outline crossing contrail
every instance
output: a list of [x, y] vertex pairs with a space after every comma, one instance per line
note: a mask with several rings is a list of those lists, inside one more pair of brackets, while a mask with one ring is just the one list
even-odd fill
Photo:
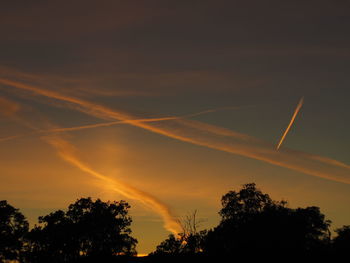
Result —
[[[165, 136], [181, 141], [251, 158], [255, 159], [310, 175], [348, 184], [350, 184], [350, 169], [348, 165], [335, 160], [304, 152], [288, 149], [284, 151], [276, 151], [276, 146], [265, 142], [251, 136], [223, 128], [197, 121], [182, 119], [177, 119], [165, 121], [151, 122], [141, 122], [136, 120], [133, 114], [104, 106], [104, 105], [85, 100], [81, 98], [73, 97], [54, 91], [16, 81], [0, 78], [0, 84], [26, 91], [31, 92], [35, 95], [39, 95], [63, 102], [66, 107], [102, 119], [116, 121], [123, 121], [128, 124]], [[294, 115], [300, 110], [303, 100], [302, 98]]]
[[64, 127], [45, 129], [37, 129], [34, 131], [22, 134], [11, 136], [0, 138], [0, 142], [20, 138], [22, 137], [38, 135], [54, 133], [77, 131], [88, 129], [92, 129], [102, 127], [108, 127], [117, 125], [122, 124], [127, 124], [131, 122], [131, 121], [138, 122], [142, 123], [167, 121], [172, 120], [177, 120], [194, 117], [210, 113], [224, 110], [237, 109], [252, 107], [255, 105], [248, 105], [246, 106], [232, 106], [215, 108], [202, 111], [185, 115], [175, 116], [155, 117], [125, 120], [107, 122], [91, 124], [77, 126], [69, 127]]
[[304, 97], [302, 97], [299, 102], [297, 106], [289, 123], [288, 126], [282, 136], [276, 148], [278, 151], [280, 147], [289, 131], [291, 127], [294, 122], [296, 117], [302, 106], [304, 101]]

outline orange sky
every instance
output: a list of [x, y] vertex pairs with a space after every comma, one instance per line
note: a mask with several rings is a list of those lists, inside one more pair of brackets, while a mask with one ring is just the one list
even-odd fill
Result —
[[[107, 200], [126, 199], [132, 206], [130, 212], [133, 217], [133, 234], [139, 241], [137, 252], [148, 253], [171, 232], [180, 229], [175, 220], [196, 209], [205, 222], [202, 228], [210, 228], [219, 222], [220, 197], [232, 188], [238, 190], [242, 184], [252, 182], [276, 199], [287, 199], [292, 206], [318, 205], [336, 227], [350, 223], [350, 212], [348, 208], [350, 175], [349, 135], [348, 72], [350, 39], [346, 33], [349, 24], [342, 5], [317, 1], [318, 9], [311, 4], [282, 3], [271, 0], [273, 9], [255, 1], [253, 5], [228, 1], [217, 2], [211, 1], [176, 3], [169, 1], [151, 1], [147, 3], [136, 1], [75, 1], [71, 3], [60, 1], [30, 3], [18, 0], [19, 3], [6, 3], [0, 11], [0, 29], [2, 34], [0, 76], [0, 198], [21, 209], [33, 226], [38, 216], [66, 207], [80, 197], [90, 196]], [[276, 146], [293, 114], [295, 107], [303, 95], [305, 100], [279, 150]]]

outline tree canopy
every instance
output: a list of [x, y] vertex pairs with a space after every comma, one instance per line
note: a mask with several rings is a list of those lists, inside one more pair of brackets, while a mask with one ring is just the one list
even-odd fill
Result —
[[[322, 254], [329, 250], [330, 240], [330, 236], [329, 227], [331, 222], [325, 218], [318, 207], [313, 206], [293, 209], [288, 207], [288, 203], [282, 200], [278, 201], [274, 200], [267, 194], [258, 189], [254, 183], [246, 184], [238, 191], [230, 191], [222, 196], [221, 203], [222, 207], [219, 213], [221, 220], [217, 226], [207, 231], [186, 231], [186, 226], [183, 233], [179, 233], [180, 239], [172, 235], [158, 246], [156, 250], [153, 254], [158, 255], [171, 255], [200, 254], [215, 257], [238, 257], [248, 255], [310, 255], [314, 253]], [[347, 231], [339, 230], [339, 234]], [[190, 219], [186, 222], [192, 222]], [[193, 227], [189, 229], [197, 229]]]
[[[230, 191], [222, 196], [221, 201], [222, 208], [218, 212], [221, 218], [218, 225], [209, 230], [201, 229], [202, 220], [197, 218], [197, 211], [184, 217], [180, 222], [182, 226], [182, 232], [176, 235], [172, 234], [158, 245], [147, 259], [133, 258], [131, 262], [175, 262], [187, 260], [193, 262], [200, 262], [210, 258], [214, 261], [219, 258], [242, 258], [263, 257], [285, 259], [289, 257], [311, 259], [335, 258], [347, 256], [350, 248], [350, 226], [346, 225], [335, 230], [336, 236], [331, 240], [330, 222], [317, 206], [290, 208], [288, 202], [274, 200], [267, 194], [258, 189], [254, 183], [244, 184], [239, 191]], [[103, 202], [99, 199], [93, 200], [89, 197], [79, 199], [68, 206], [67, 210], [58, 210], [38, 218], [40, 222], [29, 231], [28, 222], [18, 209], [10, 205], [4, 200], [0, 202], [0, 262], [17, 261], [25, 263], [42, 263], [50, 262], [55, 263], [78, 262], [129, 262], [130, 256], [136, 255], [136, 248], [137, 240], [131, 236], [131, 226], [132, 220], [129, 214], [129, 204], [124, 201]]]
[[346, 254], [348, 254], [350, 250], [350, 226], [348, 225], [346, 225], [342, 227], [335, 230], [335, 231], [337, 234], [337, 235], [333, 240], [333, 245], [334, 249], [337, 254], [341, 254], [343, 256]]
[[[230, 191], [222, 197], [221, 202], [222, 208], [219, 213], [222, 217], [222, 221], [235, 219], [245, 217], [250, 214], [255, 214], [263, 211], [264, 209], [273, 205], [280, 205], [279, 202], [274, 201], [270, 198], [268, 194], [263, 194], [259, 189], [258, 190], [253, 182], [249, 184], [245, 184], [242, 189], [238, 192], [234, 191]], [[281, 205], [283, 205], [282, 201]]]
[[128, 213], [129, 206], [125, 201], [115, 202], [103, 202], [99, 199], [93, 202], [91, 198], [82, 198], [69, 206], [67, 212], [59, 210], [39, 218], [40, 225], [34, 227], [28, 236], [32, 260], [56, 262], [71, 262], [83, 257], [95, 258], [119, 255], [132, 255], [136, 254], [135, 248], [137, 240], [130, 236], [131, 232], [130, 225], [132, 221]]
[[24, 235], [28, 232], [29, 225], [25, 217], [21, 214], [19, 210], [8, 204], [6, 200], [2, 200], [0, 203], [0, 262], [7, 260], [19, 260], [23, 249]]
[[287, 207], [288, 203], [285, 201], [274, 201], [268, 195], [263, 193], [253, 184], [245, 184], [239, 192], [231, 191], [224, 195], [221, 200], [222, 208], [219, 213], [222, 219], [219, 225], [212, 230], [208, 232], [205, 248], [208, 253], [235, 254], [245, 253], [248, 251], [255, 251], [259, 253], [270, 253], [273, 251], [281, 253], [304, 253], [322, 247], [325, 243], [329, 241], [329, 229], [330, 221], [327, 221], [318, 207], [310, 207], [293, 209]]

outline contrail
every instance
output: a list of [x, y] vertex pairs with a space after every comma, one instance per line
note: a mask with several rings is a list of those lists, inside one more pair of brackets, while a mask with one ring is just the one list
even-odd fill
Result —
[[145, 118], [125, 120], [108, 122], [92, 124], [78, 126], [68, 127], [63, 127], [47, 129], [36, 129], [33, 132], [0, 138], [0, 142], [33, 135], [65, 132], [78, 131], [86, 129], [90, 129], [102, 127], [108, 127], [117, 125], [122, 124], [128, 124], [132, 121], [137, 122], [145, 122], [143, 123], [152, 122], [156, 122], [173, 120], [189, 118], [206, 114], [223, 110], [236, 109], [246, 108], [249, 107], [253, 107], [253, 105], [248, 105], [246, 106], [236, 106], [222, 107], [210, 109], [194, 113], [178, 116], [159, 117], [155, 118]]
[[[110, 178], [96, 171], [79, 159], [77, 149], [67, 141], [55, 134], [53, 135], [45, 135], [40, 138], [56, 149], [60, 157], [74, 166], [100, 180], [104, 182], [112, 191], [117, 192], [126, 197], [138, 201], [161, 216], [163, 220], [165, 229], [171, 232], [176, 236], [178, 236], [182, 229], [179, 222], [171, 212], [168, 206], [153, 196], [118, 180]], [[51, 132], [57, 133], [63, 130], [59, 128], [41, 129], [34, 125], [26, 119], [21, 118], [18, 116], [13, 116], [12, 118], [33, 130], [32, 134], [37, 134]], [[46, 126], [53, 126], [43, 115], [39, 114], [40, 119], [40, 123]], [[14, 135], [16, 136], [11, 136], [0, 139], [0, 141], [4, 141], [24, 136], [22, 135]]]
[[26, 135], [13, 135], [15, 136], [11, 136], [0, 138], [0, 142], [11, 140], [19, 138], [24, 136]]
[[67, 141], [59, 137], [55, 136], [47, 136], [42, 138], [57, 150], [60, 157], [71, 164], [79, 169], [104, 182], [112, 190], [119, 193], [128, 198], [139, 201], [149, 208], [160, 214], [163, 219], [165, 228], [176, 236], [181, 232], [181, 227], [179, 223], [171, 213], [169, 208], [163, 203], [154, 197], [149, 194], [135, 188], [125, 183], [119, 181], [115, 179], [110, 178], [96, 171], [80, 160], [77, 154], [77, 149]]
[[304, 97], [302, 97], [299, 102], [296, 108], [290, 121], [288, 126], [282, 136], [276, 148], [278, 151], [280, 147], [289, 131], [291, 127], [294, 122], [296, 117], [302, 106], [304, 101]]
[[223, 128], [199, 122], [182, 119], [172, 120], [170, 122], [161, 122], [145, 123], [132, 120], [134, 115], [109, 108], [99, 104], [77, 98], [70, 97], [56, 92], [47, 90], [15, 81], [8, 80], [0, 78], [0, 83], [23, 90], [33, 92], [34, 94], [56, 99], [65, 102], [69, 107], [92, 116], [104, 119], [125, 120], [128, 124], [148, 130], [171, 138], [190, 143], [259, 160], [306, 174], [348, 184], [350, 184], [350, 170], [347, 164], [338, 165], [340, 162], [326, 158], [304, 152], [292, 150], [276, 151], [275, 146], [248, 135], [236, 132]]
[[108, 127], [121, 124], [130, 124], [130, 122], [138, 122], [142, 123], [155, 122], [167, 121], [172, 120], [176, 120], [188, 118], [202, 115], [223, 110], [234, 109], [239, 109], [247, 107], [251, 107], [254, 105], [250, 105], [246, 106], [240, 106], [222, 107], [210, 109], [194, 113], [178, 116], [159, 117], [153, 118], [144, 118], [136, 119], [124, 120], [109, 122], [93, 124], [71, 127], [67, 127], [57, 128], [45, 130], [39, 130], [38, 133], [49, 133], [73, 131], [103, 127]]

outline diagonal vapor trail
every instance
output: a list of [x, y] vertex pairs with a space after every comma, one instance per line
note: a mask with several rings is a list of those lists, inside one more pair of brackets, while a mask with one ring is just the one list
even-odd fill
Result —
[[300, 110], [304, 102], [304, 97], [302, 97], [299, 102], [297, 106], [289, 123], [280, 140], [276, 148], [278, 151], [280, 147], [285, 139], [285, 138], [294, 122], [296, 117]]
[[145, 123], [135, 121], [132, 114], [109, 108], [102, 105], [74, 97], [71, 97], [54, 91], [48, 90], [24, 83], [16, 81], [0, 78], [0, 83], [7, 86], [31, 92], [35, 95], [40, 95], [49, 98], [55, 99], [67, 103], [67, 107], [71, 108], [98, 118], [117, 120], [124, 120], [128, 124], [148, 130], [171, 138], [190, 143], [259, 160], [306, 174], [342, 183], [350, 184], [350, 170], [348, 164], [342, 164], [338, 161], [316, 155], [294, 150], [287, 149], [283, 151], [276, 151], [273, 145], [248, 135], [236, 132], [223, 128], [199, 122], [182, 119], [174, 120], [167, 122]]
[[108, 122], [92, 124], [78, 126], [68, 127], [63, 127], [47, 129], [37, 129], [33, 132], [11, 136], [0, 138], [0, 142], [19, 138], [32, 135], [36, 135], [45, 134], [65, 132], [85, 130], [86, 129], [92, 129], [102, 127], [108, 127], [117, 125], [122, 124], [127, 124], [132, 121], [143, 122], [145, 123], [150, 122], [156, 122], [173, 120], [189, 118], [223, 110], [234, 109], [239, 109], [248, 107], [252, 107], [254, 105], [249, 105], [247, 106], [241, 106], [223, 107], [210, 109], [203, 111], [198, 112], [180, 116], [156, 117], [158, 118], [144, 118], [128, 120], [124, 120]]
[[11, 136], [0, 138], [0, 142], [7, 141], [19, 138], [25, 136], [23, 135], [13, 135], [15, 136]]
[[164, 228], [171, 232], [176, 236], [181, 232], [181, 228], [180, 223], [176, 219], [167, 206], [162, 202], [153, 196], [149, 194], [118, 180], [108, 177], [96, 171], [90, 167], [79, 158], [76, 148], [67, 141], [60, 137], [51, 135], [43, 137], [44, 140], [56, 149], [58, 153], [61, 158], [82, 171], [87, 173], [92, 176], [104, 182], [112, 191], [117, 192], [128, 198], [139, 201], [145, 206], [159, 214], [162, 218], [164, 222]]
[[[165, 229], [171, 232], [176, 236], [178, 236], [182, 229], [180, 223], [171, 212], [169, 207], [155, 197], [149, 194], [116, 179], [110, 178], [96, 171], [80, 159], [76, 148], [66, 140], [56, 134], [50, 135], [46, 135], [39, 137], [44, 141], [53, 147], [61, 158], [82, 171], [98, 179], [106, 184], [109, 188], [109, 189], [126, 197], [140, 202], [148, 208], [154, 211], [162, 217]], [[38, 133], [42, 131], [35, 125], [26, 119], [21, 118], [15, 115], [14, 119], [29, 128], [33, 130], [33, 134]], [[53, 127], [53, 124], [46, 119], [42, 114], [38, 114], [41, 120], [40, 123], [46, 126]], [[60, 131], [60, 128], [55, 127], [43, 131]], [[10, 139], [17, 136], [11, 136], [6, 138], [2, 140]]]

